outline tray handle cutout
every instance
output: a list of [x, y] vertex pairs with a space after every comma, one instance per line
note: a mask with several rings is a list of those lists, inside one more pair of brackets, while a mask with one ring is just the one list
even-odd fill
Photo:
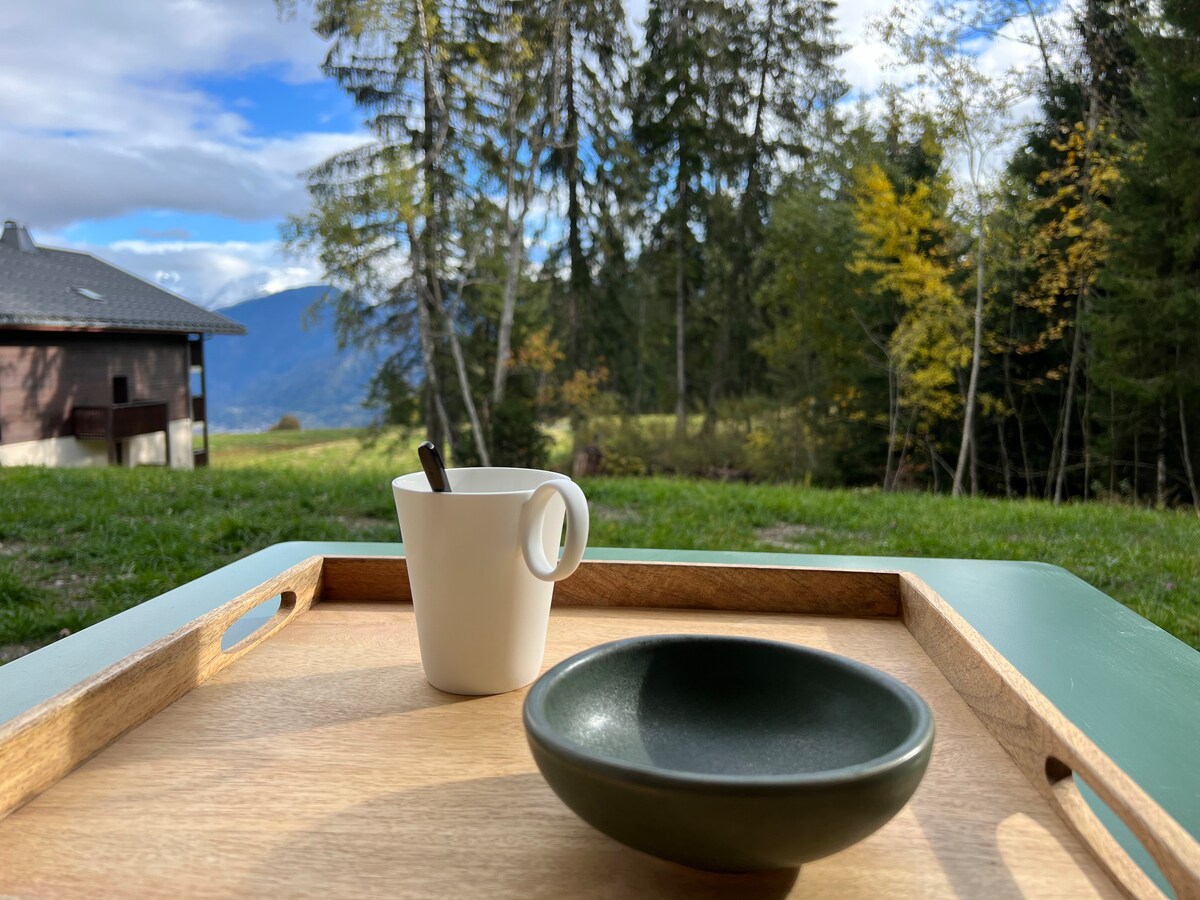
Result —
[[1160, 897], [1165, 895], [1140, 866], [1120, 844], [1089, 803], [1080, 788], [1080, 783], [1111, 811], [1129, 831], [1153, 861], [1161, 878], [1168, 883], [1178, 898], [1200, 898], [1200, 878], [1179, 855], [1169, 842], [1161, 840], [1146, 824], [1142, 815], [1117, 791], [1108, 790], [1108, 785], [1063, 761], [1058, 755], [1047, 755], [1044, 770], [1052, 801], [1057, 805], [1060, 815], [1070, 823], [1077, 835], [1090, 844], [1094, 852], [1108, 863], [1111, 871], [1119, 880], [1123, 889], [1133, 897]]
[[[16, 717], [0, 725], [0, 757], [11, 765], [0, 765], [0, 819], [41, 792], [130, 729], [136, 727], [215, 674], [308, 609], [319, 594], [323, 559], [314, 556], [206, 613]], [[223, 638], [247, 612], [258, 612], [260, 626], [231, 638], [232, 645], [223, 647]], [[262, 618], [272, 608], [262, 604], [278, 599], [278, 606], [263, 623]]]
[[1130, 833], [1153, 860], [1165, 881], [1181, 900], [1200, 900], [1200, 844], [1125, 772], [1043, 696], [964, 619], [920, 579], [904, 573], [901, 584], [902, 617], [910, 632], [1021, 770], [1108, 873], [1130, 897], [1163, 897], [1163, 892], [1126, 852], [1096, 813], [1089, 799], [1094, 796]]
[[245, 612], [238, 618], [228, 625], [221, 637], [221, 650], [225, 653], [236, 653], [256, 642], [259, 631], [264, 636], [282, 622], [296, 606], [296, 593], [292, 591], [284, 591], [274, 596], [265, 599]]

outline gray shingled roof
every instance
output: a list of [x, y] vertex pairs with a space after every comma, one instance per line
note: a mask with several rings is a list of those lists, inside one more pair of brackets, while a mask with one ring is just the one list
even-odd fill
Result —
[[245, 327], [223, 316], [205, 309], [87, 253], [34, 246], [25, 231], [7, 223], [0, 244], [0, 326], [32, 326], [220, 334], [245, 334]]

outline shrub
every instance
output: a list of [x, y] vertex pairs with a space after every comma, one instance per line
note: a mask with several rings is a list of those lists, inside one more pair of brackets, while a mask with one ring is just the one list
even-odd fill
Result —
[[284, 414], [278, 421], [267, 430], [272, 431], [301, 431], [301, 424], [299, 420], [295, 415], [289, 414]]
[[666, 414], [635, 416], [602, 413], [581, 424], [575, 431], [576, 445], [594, 451], [595, 465], [588, 470], [607, 475], [673, 474], [725, 480], [801, 482], [807, 484], [837, 484], [842, 474], [842, 460], [862, 450], [858, 446], [834, 440], [837, 436], [817, 429], [810, 404], [784, 405], [769, 399], [752, 397], [721, 403], [714, 425], [706, 428], [699, 415], [690, 416], [687, 439], [676, 439], [674, 417]]

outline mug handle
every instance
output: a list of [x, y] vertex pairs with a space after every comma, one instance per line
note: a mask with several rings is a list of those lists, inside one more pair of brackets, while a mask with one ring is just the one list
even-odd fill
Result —
[[[545, 581], [562, 580], [573, 573], [581, 561], [589, 533], [589, 517], [587, 501], [583, 492], [573, 481], [566, 479], [554, 479], [539, 485], [525, 505], [522, 514], [522, 552], [527, 565], [536, 578]], [[543, 524], [547, 506], [555, 493], [561, 495], [566, 505], [567, 535], [562, 557], [555, 566], [547, 559], [542, 542]]]

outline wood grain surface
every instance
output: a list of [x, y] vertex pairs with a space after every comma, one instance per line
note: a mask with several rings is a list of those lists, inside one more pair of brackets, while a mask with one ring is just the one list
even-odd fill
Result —
[[545, 665], [598, 643], [631, 635], [676, 632], [741, 634], [792, 641], [844, 654], [877, 666], [913, 686], [933, 708], [938, 733], [929, 773], [911, 801], [891, 823], [859, 845], [800, 869], [744, 876], [716, 875], [690, 870], [628, 849], [587, 826], [560, 803], [538, 774], [523, 738], [520, 713], [525, 691], [483, 698], [461, 698], [437, 692], [422, 677], [411, 607], [397, 602], [319, 602], [0, 822], [0, 895], [49, 896], [730, 897], [1117, 897], [1116, 888], [898, 619], [562, 606], [552, 614]]
[[1178, 898], [1200, 898], [1200, 845], [1135, 783], [968, 625], [941, 597], [917, 579], [906, 576], [902, 585], [903, 618], [909, 631], [1035, 787], [1039, 789], [1081, 840], [1090, 847], [1109, 873], [1131, 896], [1158, 896], [1162, 894], [1133, 860], [1125, 853], [1089, 807], [1074, 779], [1077, 775], [1115, 812], [1151, 855]]
[[[0, 819], [55, 782], [127, 730], [142, 723], [234, 661], [307, 609], [318, 593], [322, 566], [319, 558], [313, 558], [286, 571], [98, 673], [22, 715], [0, 725]], [[221, 648], [222, 637], [231, 624], [252, 608], [278, 595], [281, 610], [258, 632], [226, 651]]]
[[[781, 612], [863, 617], [900, 615], [900, 576], [899, 572], [849, 571], [795, 567], [649, 562], [583, 561], [573, 575], [555, 585], [554, 602], [556, 606], [681, 608], [757, 612]], [[322, 599], [329, 601], [372, 599], [411, 602], [406, 561], [403, 557], [329, 557], [325, 557]]]

